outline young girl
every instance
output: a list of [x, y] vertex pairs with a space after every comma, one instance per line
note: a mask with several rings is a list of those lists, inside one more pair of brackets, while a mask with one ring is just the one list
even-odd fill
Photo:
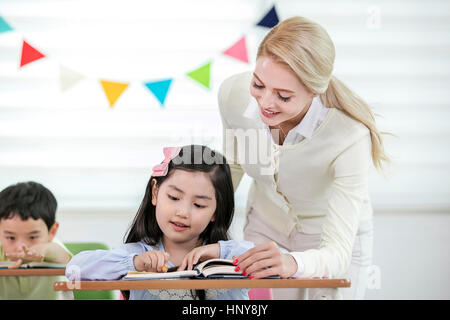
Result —
[[[109, 250], [84, 251], [75, 256], [67, 266], [67, 277], [71, 280], [111, 280], [120, 279], [130, 271], [164, 272], [168, 267], [179, 266], [178, 270], [190, 269], [198, 262], [213, 258], [231, 259], [254, 247], [250, 242], [228, 240], [227, 232], [231, 224], [234, 211], [234, 198], [230, 170], [223, 156], [205, 146], [192, 145], [179, 148], [164, 148], [165, 160], [153, 168], [153, 173], [147, 186], [144, 198], [130, 228], [124, 245], [115, 249]], [[248, 299], [248, 289], [231, 289], [229, 290], [197, 290], [193, 292], [189, 290], [134, 290], [122, 292], [125, 297], [133, 300], [138, 299]], [[79, 274], [70, 274], [69, 270], [78, 270]]]

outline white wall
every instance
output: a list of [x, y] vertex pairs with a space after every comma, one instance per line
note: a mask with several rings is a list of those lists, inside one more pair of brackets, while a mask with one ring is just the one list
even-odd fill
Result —
[[379, 267], [381, 277], [379, 289], [367, 290], [366, 299], [450, 299], [450, 257], [448, 247], [450, 240], [449, 228], [450, 224], [450, 211], [443, 212], [401, 212], [397, 213], [387, 212], [379, 213], [375, 212], [374, 227], [374, 255], [373, 264]]
[[[149, 1], [1, 0], [0, 14], [15, 30], [0, 34], [0, 189], [18, 181], [35, 180], [47, 185], [55, 194], [59, 203], [58, 219], [61, 223], [60, 238], [65, 241], [102, 241], [113, 247], [120, 244], [126, 229], [140, 203], [152, 166], [161, 160], [163, 146], [201, 142], [219, 150], [222, 132], [216, 101], [217, 90], [223, 79], [235, 73], [252, 69], [258, 43], [267, 31], [253, 25], [275, 4], [281, 19], [296, 15], [303, 15], [319, 22], [328, 30], [336, 46], [335, 74], [371, 104], [376, 112], [380, 129], [397, 135], [385, 139], [386, 147], [394, 162], [386, 178], [372, 172], [370, 190], [375, 212], [375, 264], [381, 267], [382, 289], [369, 291], [368, 297], [389, 299], [450, 298], [448, 249], [450, 206], [450, 128], [447, 124], [450, 114], [450, 18], [450, 2], [437, 0], [427, 2], [399, 0], [355, 1], [259, 1], [249, 0]], [[130, 86], [111, 110], [98, 82], [99, 78], [130, 82]], [[175, 78], [163, 109], [154, 98], [143, 86], [142, 82], [167, 77]], [[194, 69], [212, 59], [212, 90], [205, 90], [186, 77], [185, 73]], [[47, 54], [46, 58], [18, 70], [21, 44], [23, 38]], [[250, 64], [246, 65], [220, 54], [243, 35], [247, 36]], [[59, 92], [59, 64], [84, 74], [86, 78], [67, 92]], [[232, 234], [241, 238], [242, 214], [249, 180], [245, 180], [236, 197], [238, 211]]]

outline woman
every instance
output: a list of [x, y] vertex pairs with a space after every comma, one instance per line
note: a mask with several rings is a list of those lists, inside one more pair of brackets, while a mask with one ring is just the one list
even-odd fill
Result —
[[[259, 46], [254, 72], [235, 75], [225, 80], [219, 91], [219, 104], [224, 130], [224, 152], [231, 165], [234, 190], [245, 172], [253, 179], [247, 202], [247, 220], [244, 230], [244, 238], [258, 245], [236, 259], [241, 269], [257, 278], [273, 275], [284, 277], [346, 277], [352, 280], [352, 288], [336, 290], [310, 289], [308, 299], [332, 298], [363, 299], [365, 290], [367, 269], [371, 265], [373, 232], [372, 211], [368, 190], [368, 175], [371, 162], [380, 170], [383, 162], [388, 160], [370, 108], [366, 103], [332, 75], [335, 53], [334, 46], [327, 32], [317, 23], [301, 17], [293, 17], [282, 22], [270, 31]], [[302, 290], [274, 290], [274, 298], [306, 298]]]

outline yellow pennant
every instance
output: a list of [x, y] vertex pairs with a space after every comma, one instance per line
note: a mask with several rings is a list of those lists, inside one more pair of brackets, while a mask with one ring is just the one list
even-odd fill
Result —
[[100, 80], [100, 82], [102, 86], [107, 98], [109, 102], [110, 107], [113, 107], [116, 102], [121, 95], [129, 85], [128, 83], [114, 82], [112, 81]]

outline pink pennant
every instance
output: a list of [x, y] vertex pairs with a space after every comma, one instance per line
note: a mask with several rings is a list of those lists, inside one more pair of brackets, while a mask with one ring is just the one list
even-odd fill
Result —
[[244, 36], [232, 46], [223, 52], [224, 54], [232, 57], [238, 60], [242, 61], [246, 63], [249, 63], [245, 38], [245, 36]]

